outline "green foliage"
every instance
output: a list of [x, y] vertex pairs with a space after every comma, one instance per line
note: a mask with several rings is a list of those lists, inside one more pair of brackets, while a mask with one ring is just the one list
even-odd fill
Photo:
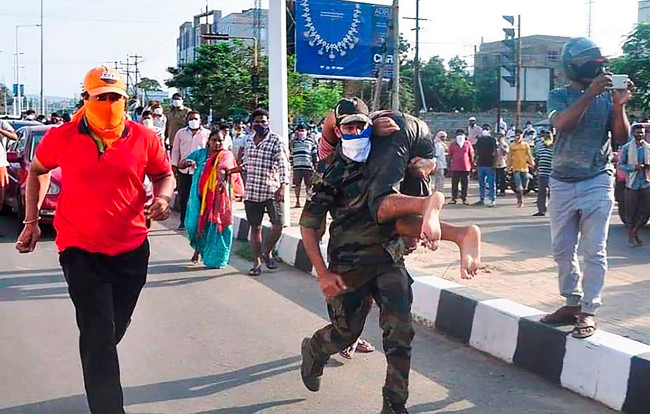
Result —
[[646, 113], [650, 112], [650, 24], [639, 24], [632, 33], [629, 34], [623, 46], [623, 55], [615, 59], [610, 62], [610, 68], [613, 73], [622, 74], [628, 74], [635, 84], [637, 89], [630, 105], [639, 109]]
[[343, 90], [341, 82], [335, 81], [319, 81], [308, 76], [297, 73], [294, 69], [295, 65], [295, 56], [291, 55], [288, 59], [288, 81], [289, 103], [289, 112], [291, 117], [302, 117], [309, 120], [322, 118], [330, 111], [342, 97]]
[[135, 85], [136, 87], [145, 91], [161, 91], [162, 89], [160, 84], [157, 80], [145, 77], [142, 77], [140, 81]]
[[[165, 82], [167, 86], [188, 90], [188, 105], [206, 115], [212, 108], [214, 117], [229, 117], [249, 113], [254, 107], [254, 97], [251, 80], [253, 57], [253, 48], [239, 40], [234, 40], [230, 42], [220, 42], [202, 45], [196, 49], [197, 57], [195, 61], [178, 68], [171, 67], [167, 70], [173, 77]], [[265, 105], [268, 87], [267, 64], [265, 59], [260, 59], [260, 105]]]
[[452, 58], [449, 62], [449, 69], [445, 67], [444, 62], [440, 57], [434, 56], [420, 68], [423, 87], [426, 101], [429, 108], [434, 111], [473, 110], [476, 106], [475, 100], [476, 88], [467, 70], [467, 64], [461, 58], [457, 57]]

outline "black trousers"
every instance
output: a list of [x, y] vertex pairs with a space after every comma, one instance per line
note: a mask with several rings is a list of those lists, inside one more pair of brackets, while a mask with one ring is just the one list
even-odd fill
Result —
[[93, 253], [77, 248], [68, 248], [61, 253], [59, 258], [68, 287], [69, 293], [75, 307], [77, 324], [80, 332], [79, 345], [87, 400], [92, 414], [124, 414], [117, 345], [123, 337], [129, 324], [141, 290], [145, 283], [149, 256], [149, 244], [146, 240], [141, 246], [130, 252], [116, 256]]
[[638, 190], [634, 190], [627, 188], [625, 190], [625, 207], [627, 222], [627, 226], [633, 229], [640, 229], [645, 223], [650, 213], [650, 188]]
[[180, 223], [184, 225], [186, 211], [190, 193], [192, 182], [192, 175], [178, 172], [177, 179], [178, 195], [179, 199], [180, 219]]
[[452, 171], [452, 199], [457, 201], [458, 197], [458, 188], [459, 182], [461, 187], [461, 191], [460, 198], [464, 201], [467, 199], [468, 183], [469, 172], [463, 171]]
[[547, 213], [547, 200], [549, 193], [549, 186], [550, 176], [544, 176], [538, 175], [538, 187], [537, 202], [538, 212], [543, 213]]
[[504, 167], [502, 168], [496, 168], [497, 178], [497, 189], [499, 193], [505, 193], [507, 187], [506, 172], [506, 168]]

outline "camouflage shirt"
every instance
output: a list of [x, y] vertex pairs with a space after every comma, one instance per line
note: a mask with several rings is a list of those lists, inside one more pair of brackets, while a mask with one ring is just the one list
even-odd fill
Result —
[[369, 169], [366, 163], [355, 162], [342, 155], [340, 144], [333, 155], [319, 163], [312, 187], [313, 194], [311, 200], [307, 201], [300, 220], [300, 226], [318, 230], [329, 212], [333, 219], [330, 225], [330, 237], [328, 247], [329, 270], [341, 275], [349, 288], [358, 288], [377, 275], [377, 269], [387, 265], [403, 264], [404, 243], [396, 231], [393, 223], [376, 225], [368, 207], [368, 185], [370, 181]]

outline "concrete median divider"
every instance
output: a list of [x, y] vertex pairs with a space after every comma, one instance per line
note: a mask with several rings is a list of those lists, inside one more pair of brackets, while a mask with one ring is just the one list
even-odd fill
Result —
[[[534, 373], [545, 379], [586, 397], [600, 402], [618, 411], [634, 414], [650, 414], [650, 346], [600, 330], [590, 338], [579, 340], [571, 337], [571, 327], [554, 327], [539, 322], [542, 311], [506, 299], [502, 299], [448, 280], [432, 276], [415, 274], [413, 288], [414, 303], [412, 309], [415, 319], [478, 350]], [[277, 247], [278, 254], [286, 264], [314, 275], [314, 270], [305, 252], [298, 228], [285, 229]], [[244, 216], [236, 213], [234, 218], [235, 234], [238, 240], [249, 240], [249, 226]], [[326, 242], [322, 242], [321, 250], [326, 258]]]

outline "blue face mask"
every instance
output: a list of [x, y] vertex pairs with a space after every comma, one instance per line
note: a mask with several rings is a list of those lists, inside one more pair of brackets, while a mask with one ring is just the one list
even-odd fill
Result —
[[372, 127], [368, 127], [358, 134], [342, 134], [341, 141], [342, 151], [345, 156], [356, 162], [365, 162], [368, 158], [371, 147], [371, 143], [370, 138], [372, 134]]

